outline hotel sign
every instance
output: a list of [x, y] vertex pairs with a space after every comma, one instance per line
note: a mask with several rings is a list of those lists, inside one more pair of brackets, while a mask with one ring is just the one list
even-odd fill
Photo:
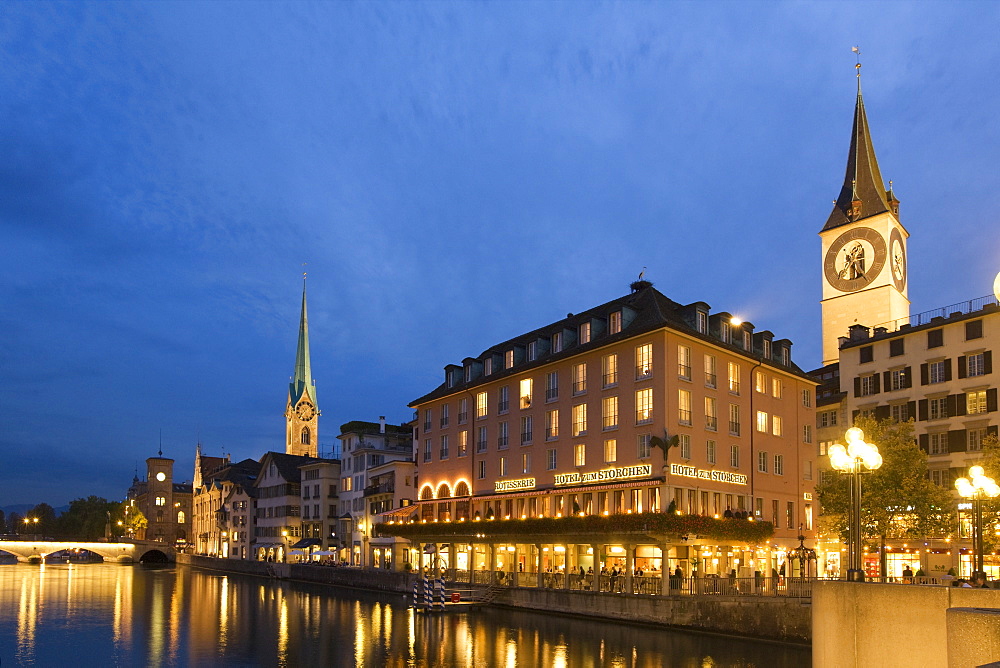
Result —
[[495, 481], [495, 492], [500, 492], [527, 489], [533, 489], [535, 486], [535, 478], [525, 478], [523, 479], [507, 480]]
[[676, 464], [670, 464], [670, 471], [671, 474], [717, 482], [722, 482], [743, 485], [747, 485], [747, 476], [743, 474], [733, 473], [723, 471], [699, 469], [691, 466]]
[[583, 473], [576, 472], [563, 474], [555, 474], [554, 479], [554, 485], [586, 484], [651, 476], [652, 466], [648, 464], [641, 465], [612, 468]]

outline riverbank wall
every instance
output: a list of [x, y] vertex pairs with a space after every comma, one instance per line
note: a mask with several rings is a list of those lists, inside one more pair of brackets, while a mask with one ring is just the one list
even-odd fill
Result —
[[[811, 607], [808, 599], [731, 596], [654, 596], [511, 587], [498, 590], [490, 604], [502, 607], [553, 613], [604, 620], [634, 622], [688, 630], [799, 644], [811, 643]], [[414, 574], [383, 570], [329, 567], [225, 559], [179, 554], [176, 563], [209, 569], [317, 583], [357, 589], [407, 594], [412, 590]], [[469, 588], [468, 583], [451, 583], [457, 589]]]

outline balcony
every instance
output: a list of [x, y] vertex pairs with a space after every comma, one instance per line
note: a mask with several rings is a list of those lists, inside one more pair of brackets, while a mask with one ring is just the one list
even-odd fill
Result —
[[382, 494], [394, 493], [395, 489], [395, 485], [394, 482], [389, 482], [376, 485], [371, 485], [366, 487], [363, 492], [363, 496], [366, 497]]

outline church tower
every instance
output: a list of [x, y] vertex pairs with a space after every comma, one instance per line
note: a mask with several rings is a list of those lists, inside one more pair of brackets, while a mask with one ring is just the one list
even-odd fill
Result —
[[311, 375], [309, 347], [305, 281], [303, 290], [297, 350], [294, 374], [290, 384], [285, 414], [286, 420], [286, 453], [296, 455], [317, 456], [318, 448], [318, 412], [314, 382]]
[[845, 179], [833, 209], [821, 233], [823, 264], [823, 294], [822, 305], [823, 365], [839, 360], [839, 338], [847, 336], [851, 325], [871, 327], [908, 317], [906, 242], [909, 234], [899, 221], [899, 203], [891, 188], [885, 189], [871, 138], [862, 95], [859, 63], [857, 67], [858, 91]]

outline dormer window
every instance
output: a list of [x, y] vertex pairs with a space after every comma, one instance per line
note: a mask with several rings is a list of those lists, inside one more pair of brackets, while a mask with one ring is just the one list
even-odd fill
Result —
[[537, 354], [537, 342], [532, 341], [528, 343], [527, 349], [527, 353], [528, 361], [535, 361]]
[[781, 347], [781, 363], [786, 366], [790, 364], [790, 358], [789, 349], [786, 347]]
[[749, 331], [745, 330], [743, 332], [743, 348], [749, 352], [752, 348], [751, 339], [751, 335]]
[[579, 330], [579, 343], [584, 344], [589, 343], [591, 339], [591, 323], [587, 322], [580, 325]]
[[609, 321], [608, 325], [609, 329], [609, 334], [616, 334], [622, 331], [622, 314], [619, 310], [611, 313], [609, 317]]
[[723, 342], [727, 343], [731, 343], [731, 331], [729, 323], [723, 322], [720, 325], [720, 335]]
[[464, 372], [464, 378], [465, 382], [469, 382], [471, 379], [472, 373], [472, 369], [471, 365], [469, 365], [465, 367]]
[[513, 367], [514, 363], [514, 352], [512, 348], [504, 353], [504, 368], [509, 369]]
[[552, 352], [555, 353], [561, 352], [562, 348], [563, 339], [562, 332], [555, 332], [551, 338], [551, 342]]
[[767, 339], [763, 339], [763, 355], [765, 359], [770, 359], [772, 355], [771, 345], [771, 341]]
[[484, 359], [484, 375], [491, 375], [493, 371], [493, 361], [492, 357], [488, 357]]
[[707, 312], [700, 310], [696, 311], [696, 328], [698, 332], [704, 334], [708, 332], [708, 316]]

